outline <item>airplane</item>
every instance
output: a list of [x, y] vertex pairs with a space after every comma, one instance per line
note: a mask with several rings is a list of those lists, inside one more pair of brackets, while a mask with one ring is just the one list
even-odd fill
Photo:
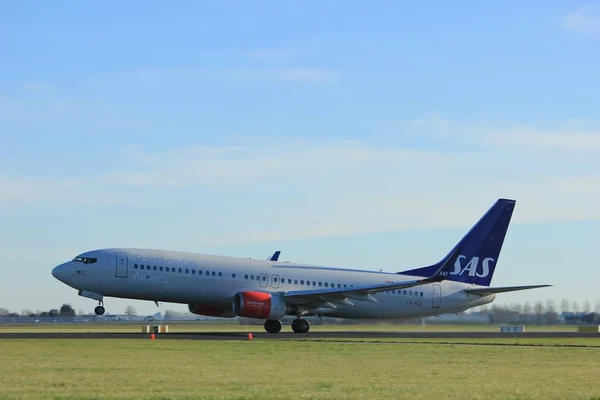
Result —
[[387, 272], [338, 268], [279, 261], [279, 250], [266, 260], [221, 256], [175, 251], [129, 248], [110, 248], [87, 251], [52, 269], [52, 276], [78, 291], [78, 295], [96, 300], [100, 304], [94, 309], [97, 315], [105, 314], [104, 298], [108, 297], [144, 300], [186, 304], [192, 314], [224, 318], [243, 317], [264, 320], [264, 329], [271, 334], [282, 330], [282, 320], [286, 315], [296, 316], [290, 327], [296, 333], [308, 333], [311, 324], [303, 317], [312, 316], [352, 319], [406, 319], [462, 312], [468, 309], [490, 303], [495, 300], [496, 294], [552, 286], [541, 285], [490, 287], [508, 227], [516, 204], [515, 200], [500, 198], [493, 205], [443, 259], [432, 265], [400, 272]]

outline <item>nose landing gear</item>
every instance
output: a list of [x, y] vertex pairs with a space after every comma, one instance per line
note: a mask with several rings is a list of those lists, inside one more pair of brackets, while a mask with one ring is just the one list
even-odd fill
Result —
[[105, 309], [103, 305], [103, 301], [101, 300], [99, 300], [99, 305], [96, 307], [95, 307], [94, 311], [96, 315], [102, 315], [105, 313]]
[[95, 307], [94, 311], [96, 315], [102, 315], [105, 313], [105, 309], [103, 305], [103, 297], [105, 297], [101, 294], [86, 291], [82, 290], [79, 290], [78, 293], [80, 296], [96, 300], [99, 302], [99, 306]]

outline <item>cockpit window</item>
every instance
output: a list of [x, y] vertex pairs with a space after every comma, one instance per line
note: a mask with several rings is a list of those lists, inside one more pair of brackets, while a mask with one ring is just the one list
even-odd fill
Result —
[[86, 264], [92, 264], [97, 262], [97, 258], [81, 257], [78, 256], [73, 259], [74, 262], [80, 262]]

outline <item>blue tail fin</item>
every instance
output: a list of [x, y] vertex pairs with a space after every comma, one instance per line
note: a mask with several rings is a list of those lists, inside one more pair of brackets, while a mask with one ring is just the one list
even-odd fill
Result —
[[454, 264], [454, 269], [449, 273], [447, 280], [455, 281], [483, 286], [490, 285], [516, 202], [508, 199], [499, 199], [450, 252], [439, 262], [431, 266], [398, 272], [398, 274], [427, 277], [432, 276], [456, 250], [460, 248], [460, 254]]

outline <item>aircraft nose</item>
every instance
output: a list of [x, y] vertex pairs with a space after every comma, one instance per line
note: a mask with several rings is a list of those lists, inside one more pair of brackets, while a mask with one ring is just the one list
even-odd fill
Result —
[[64, 282], [67, 273], [67, 269], [68, 267], [64, 264], [62, 264], [57, 266], [52, 269], [52, 275], [57, 279]]

